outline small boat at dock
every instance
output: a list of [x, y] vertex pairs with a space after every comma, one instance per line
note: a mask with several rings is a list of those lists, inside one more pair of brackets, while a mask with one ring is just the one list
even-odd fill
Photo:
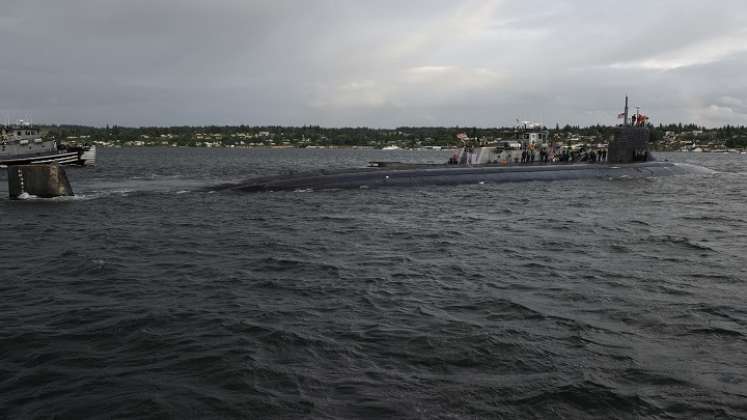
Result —
[[0, 167], [20, 165], [56, 163], [66, 165], [90, 166], [95, 164], [96, 156], [96, 150], [95, 145], [89, 145], [77, 146], [61, 144], [56, 139], [44, 139], [40, 129], [25, 121], [20, 121], [16, 124], [0, 127]]

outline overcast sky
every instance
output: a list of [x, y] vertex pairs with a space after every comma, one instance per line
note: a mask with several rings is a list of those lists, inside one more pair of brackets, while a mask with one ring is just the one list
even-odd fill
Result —
[[655, 122], [695, 122], [706, 125], [747, 124], [747, 1], [504, 0], [427, 1], [339, 0], [252, 1], [243, 0], [0, 0], [0, 111], [4, 119], [32, 115], [35, 122], [134, 125], [261, 124], [394, 127], [404, 125], [431, 125], [508, 126], [517, 118], [545, 123], [612, 124], [622, 108], [625, 93]]

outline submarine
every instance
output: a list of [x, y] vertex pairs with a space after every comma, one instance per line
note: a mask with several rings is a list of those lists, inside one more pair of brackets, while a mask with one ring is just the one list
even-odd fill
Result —
[[416, 186], [474, 184], [529, 181], [552, 181], [591, 178], [633, 178], [694, 174], [709, 174], [715, 172], [706, 168], [688, 164], [668, 162], [643, 162], [634, 164], [608, 165], [576, 164], [521, 167], [424, 168], [420, 165], [412, 168], [403, 167], [399, 169], [379, 170], [354, 169], [330, 172], [283, 175], [250, 179], [244, 182], [223, 187], [229, 190], [244, 192], [255, 192], [325, 190], [358, 188], [363, 189], [390, 186]]
[[628, 119], [628, 98], [625, 97], [624, 124], [615, 128], [615, 132], [605, 149], [572, 151], [567, 150], [567, 146], [554, 145], [548, 146], [548, 133], [526, 124], [515, 132], [515, 139], [500, 146], [478, 146], [464, 134], [456, 136], [464, 142], [464, 147], [445, 164], [413, 164], [394, 162], [369, 162], [369, 167], [270, 176], [253, 178], [236, 184], [222, 185], [218, 189], [246, 192], [353, 189], [361, 189], [400, 186], [455, 185], [531, 181], [551, 181], [593, 178], [636, 178], [693, 174], [710, 174], [716, 171], [695, 165], [655, 160], [648, 149], [650, 132], [646, 125], [648, 118], [638, 111]]

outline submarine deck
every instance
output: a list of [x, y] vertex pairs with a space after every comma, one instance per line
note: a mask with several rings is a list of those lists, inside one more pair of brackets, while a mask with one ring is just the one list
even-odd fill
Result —
[[709, 169], [693, 165], [679, 163], [650, 161], [624, 164], [592, 163], [564, 163], [517, 165], [502, 166], [493, 164], [474, 166], [461, 166], [441, 164], [424, 164], [388, 163], [384, 166], [278, 175], [249, 179], [237, 184], [225, 185], [218, 188], [247, 192], [320, 189], [372, 188], [386, 186], [451, 185], [478, 183], [565, 180], [587, 178], [633, 178], [677, 175], [695, 173], [713, 173]]

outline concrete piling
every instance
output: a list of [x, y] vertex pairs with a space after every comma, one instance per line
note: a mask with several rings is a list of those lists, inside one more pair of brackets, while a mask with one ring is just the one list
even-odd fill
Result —
[[62, 196], [73, 196], [73, 191], [63, 168], [57, 164], [44, 164], [26, 165], [8, 166], [7, 170], [8, 174], [9, 195], [11, 199], [19, 199], [25, 194], [38, 197], [47, 198]]

